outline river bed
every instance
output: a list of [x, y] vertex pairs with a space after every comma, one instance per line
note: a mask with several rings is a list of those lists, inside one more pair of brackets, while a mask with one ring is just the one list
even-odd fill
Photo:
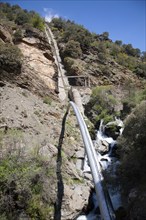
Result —
[[[113, 153], [114, 149], [115, 151], [116, 143], [116, 139], [115, 141], [112, 137], [108, 137], [104, 132], [104, 128], [103, 121], [102, 119], [100, 124], [99, 129], [96, 133], [96, 140], [93, 141], [95, 147], [96, 146], [103, 141], [107, 143], [108, 143], [109, 148], [107, 152], [103, 154], [99, 154], [99, 151], [97, 154], [98, 159], [100, 162], [103, 172], [108, 180], [106, 184], [109, 199], [111, 203], [112, 209], [115, 211], [121, 208], [122, 204], [120, 192], [120, 186], [117, 180], [116, 173], [116, 169], [119, 164], [119, 162], [115, 155]], [[80, 215], [76, 220], [101, 220], [101, 216], [100, 216], [97, 198], [95, 191], [94, 193], [93, 191], [91, 196], [93, 207], [91, 211], [88, 214], [84, 215]], [[87, 156], [85, 155], [84, 161], [83, 172], [86, 173], [91, 173], [90, 166], [89, 167]], [[122, 128], [119, 129], [119, 135], [121, 135], [123, 130], [123, 125], [122, 121], [118, 119], [118, 126]], [[110, 179], [114, 180], [114, 184], [110, 183]], [[96, 147], [95, 148], [97, 151]]]

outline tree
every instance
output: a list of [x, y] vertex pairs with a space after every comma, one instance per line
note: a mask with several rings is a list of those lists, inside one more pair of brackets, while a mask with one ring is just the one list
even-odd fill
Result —
[[138, 57], [140, 57], [141, 52], [140, 49], [136, 48], [137, 49], [133, 48], [132, 44], [123, 44], [123, 46], [124, 52], [131, 56]]
[[139, 63], [136, 68], [134, 72], [139, 76], [146, 78], [146, 63]]
[[[86, 29], [81, 25], [78, 25], [73, 22], [69, 20], [67, 21], [60, 18], [54, 18], [51, 23], [52, 25], [60, 31], [61, 31], [61, 40], [59, 41], [66, 43], [71, 40], [73, 40], [80, 43], [80, 48], [81, 46], [82, 51], [86, 52], [90, 47], [91, 43], [93, 40], [92, 34]], [[60, 36], [58, 36], [56, 37], [60, 39]]]
[[63, 52], [63, 57], [69, 57], [67, 56], [74, 58], [78, 58], [82, 55], [82, 51], [80, 45], [80, 43], [76, 41], [72, 40], [68, 41], [68, 42], [65, 46], [65, 48]]
[[146, 101], [144, 101], [139, 104], [127, 118], [125, 122], [125, 128], [122, 135], [118, 140], [118, 151], [120, 158], [120, 165], [118, 170], [118, 174], [120, 182], [122, 186], [122, 191], [125, 195], [126, 199], [133, 189], [136, 193], [135, 196], [128, 201], [128, 213], [131, 217], [126, 218], [129, 219], [145, 219], [146, 215], [146, 211], [145, 207], [146, 201], [145, 189], [146, 185], [145, 186], [146, 180], [146, 159], [145, 161], [146, 155], [146, 133], [144, 132], [146, 129]]
[[101, 119], [104, 119], [105, 123], [110, 122], [108, 121], [113, 120], [113, 116], [116, 115], [115, 107], [117, 103], [113, 95], [112, 94], [113, 88], [110, 86], [98, 86], [98, 87], [93, 88], [90, 100], [86, 106], [86, 112], [85, 112], [95, 126], [98, 124]]
[[120, 53], [121, 49], [121, 48], [118, 44], [114, 43], [116, 44], [112, 44], [110, 50], [110, 54], [115, 57], [118, 57], [116, 56]]
[[135, 48], [134, 51], [135, 56], [134, 54], [135, 57], [140, 57], [141, 53], [140, 49], [139, 48]]
[[4, 44], [0, 43], [0, 66], [1, 72], [5, 71], [11, 73], [19, 73], [21, 72], [22, 58], [21, 60], [22, 56], [20, 49], [17, 46], [9, 44], [8, 43]]
[[22, 11], [23, 12], [19, 12], [17, 15], [16, 20], [15, 18], [15, 23], [19, 25], [22, 25], [29, 22], [29, 18], [28, 14], [27, 14]]
[[109, 39], [109, 33], [108, 32], [104, 32], [100, 35], [99, 39], [102, 41], [110, 40]]
[[101, 63], [105, 63], [106, 59], [106, 53], [99, 52], [98, 55], [98, 57], [101, 62]]
[[43, 31], [44, 29], [44, 23], [43, 19], [38, 15], [40, 14], [35, 13], [31, 21], [33, 25], [33, 27], [37, 28], [38, 29]]
[[115, 43], [116, 44], [120, 46], [122, 46], [122, 41], [120, 40], [116, 40]]
[[142, 53], [142, 57], [141, 57], [143, 62], [146, 62], [146, 51], [143, 51]]
[[60, 30], [63, 29], [65, 29], [65, 20], [61, 18], [53, 18], [52, 21], [53, 26]]

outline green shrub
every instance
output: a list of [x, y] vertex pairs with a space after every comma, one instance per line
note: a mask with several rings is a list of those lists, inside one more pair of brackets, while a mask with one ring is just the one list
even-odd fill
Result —
[[116, 40], [115, 43], [116, 45], [121, 46], [122, 46], [122, 41], [120, 40]]
[[136, 66], [137, 66], [137, 63], [136, 58], [126, 55], [128, 54], [122, 53], [121, 52], [117, 54], [116, 58], [115, 58], [117, 62], [121, 65], [126, 67], [133, 71], [134, 71]]
[[95, 125], [102, 119], [104, 119], [105, 123], [109, 122], [110, 121], [114, 119], [112, 118], [116, 115], [116, 111], [114, 110], [117, 102], [116, 101], [114, 97], [111, 92], [112, 88], [111, 86], [99, 86], [95, 88], [94, 88], [92, 92], [91, 98], [89, 102], [86, 107], [86, 111], [85, 112], [87, 115], [91, 120], [94, 124]]
[[90, 47], [91, 43], [93, 40], [92, 34], [86, 29], [81, 25], [76, 24], [73, 22], [69, 20], [67, 20], [67, 21], [60, 18], [56, 19], [58, 18], [52, 20], [51, 25], [52, 26], [56, 28], [60, 31], [62, 32], [63, 29], [63, 33], [60, 40], [60, 35], [56, 36], [57, 39], [59, 39], [59, 41], [66, 43], [71, 40], [75, 40], [74, 41], [79, 43], [81, 48], [83, 52], [86, 52]]
[[131, 114], [132, 109], [136, 107], [136, 106], [140, 104], [141, 101], [146, 100], [146, 87], [142, 89], [139, 90], [135, 88], [135, 84], [133, 84], [128, 81], [127, 80], [127, 84], [125, 84], [124, 90], [125, 96], [122, 100], [123, 105], [123, 109], [121, 113], [122, 117], [125, 118], [130, 112]]
[[0, 67], [3, 72], [3, 70], [10, 73], [19, 73], [21, 72], [22, 60], [22, 55], [20, 50], [17, 46], [9, 44], [8, 43], [4, 44], [0, 43]]
[[67, 71], [68, 75], [70, 75], [74, 73], [73, 67], [75, 62], [73, 61], [75, 60], [69, 57], [65, 57], [64, 60], [64, 64], [65, 68]]
[[31, 26], [36, 28], [42, 31], [44, 30], [44, 21], [40, 16], [39, 14], [33, 11], [29, 11], [21, 9], [20, 6], [16, 5], [11, 6], [10, 4], [5, 3], [1, 3], [0, 8], [0, 17], [4, 18], [10, 21], [14, 21], [17, 25], [21, 25], [30, 24]]
[[144, 63], [139, 63], [136, 67], [134, 71], [134, 73], [135, 73], [139, 76], [146, 78], [146, 62]]
[[92, 44], [90, 46], [95, 50], [99, 49], [98, 48], [99, 42], [96, 40], [90, 43]]
[[15, 23], [19, 25], [22, 25], [29, 22], [29, 15], [23, 11], [22, 11], [18, 13], [16, 19], [15, 18]]
[[134, 47], [130, 44], [123, 44], [122, 46], [123, 50], [127, 55], [135, 57], [140, 57], [140, 49], [136, 48], [132, 48]]
[[34, 27], [42, 31], [44, 30], [44, 23], [43, 19], [38, 15], [40, 14], [35, 13], [31, 20], [31, 22], [33, 26]]
[[[122, 189], [122, 193], [127, 200], [127, 213], [129, 214], [128, 219], [131, 215], [130, 219], [144, 219], [146, 216], [146, 211], [145, 207], [146, 201], [146, 193], [145, 195], [146, 189], [146, 159], [145, 161], [146, 155], [146, 132], [145, 134], [146, 126], [146, 101], [143, 101], [135, 108], [125, 121], [125, 127], [122, 136], [118, 140], [118, 149], [117, 153], [119, 154], [120, 162], [117, 172]], [[134, 197], [128, 196], [134, 191]]]
[[16, 30], [13, 36], [13, 42], [16, 43], [18, 42], [23, 38], [21, 29], [17, 29], [19, 30]]
[[81, 57], [82, 53], [81, 46], [80, 48], [80, 43], [73, 40], [71, 40], [67, 42], [64, 49], [62, 55], [63, 53], [63, 57], [68, 57], [77, 58]]
[[48, 96], [45, 96], [43, 100], [43, 102], [49, 105], [51, 105], [52, 101], [52, 98]]
[[102, 52], [100, 52], [99, 54], [98, 52], [98, 57], [101, 62], [101, 63], [105, 63], [106, 59], [106, 54]]
[[146, 129], [146, 101], [143, 101], [142, 103], [137, 106], [134, 110], [128, 117], [125, 123], [125, 128], [123, 134], [124, 135], [119, 138], [118, 144], [119, 142], [119, 151], [121, 163], [119, 170], [119, 176], [120, 176], [123, 187], [125, 193], [129, 193], [130, 189], [137, 187], [140, 187], [141, 184], [145, 184], [146, 178], [145, 174], [146, 172], [146, 159], [145, 161], [146, 155], [146, 133], [144, 132]]
[[110, 53], [113, 57], [117, 57], [117, 55], [121, 52], [121, 48], [118, 44], [114, 43], [116, 44], [112, 44], [110, 49]]
[[61, 18], [53, 18], [52, 21], [53, 28], [55, 28], [61, 30], [63, 29], [64, 31], [65, 27], [65, 20]]
[[56, 180], [55, 167], [54, 165], [50, 164], [48, 160], [40, 154], [37, 145], [35, 148], [35, 153], [31, 154], [30, 155], [30, 151], [26, 156], [26, 150], [23, 142], [23, 149], [22, 147], [23, 137], [23, 133], [17, 129], [8, 129], [7, 133], [1, 131], [0, 136], [1, 144], [0, 142], [1, 149], [0, 172], [0, 190], [1, 194], [0, 205], [0, 219], [18, 219], [20, 214], [23, 213], [30, 219], [38, 219], [42, 220], [49, 219], [53, 216], [53, 208], [54, 198], [55, 192], [53, 195], [54, 189], [54, 185]]

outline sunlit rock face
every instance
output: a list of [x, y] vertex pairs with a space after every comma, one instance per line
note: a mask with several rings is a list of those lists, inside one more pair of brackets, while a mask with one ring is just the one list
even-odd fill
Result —
[[18, 46], [21, 50], [24, 56], [25, 63], [26, 61], [28, 66], [28, 67], [36, 73], [44, 82], [50, 89], [55, 90], [55, 83], [53, 79], [52, 79], [55, 73], [54, 65], [52, 61], [45, 56], [43, 55], [43, 51], [39, 49], [36, 45], [40, 44], [39, 43], [39, 39], [35, 38], [24, 38], [23, 40]]

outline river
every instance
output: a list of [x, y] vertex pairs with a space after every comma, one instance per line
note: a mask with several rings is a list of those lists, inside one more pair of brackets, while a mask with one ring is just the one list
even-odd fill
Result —
[[[114, 153], [116, 146], [116, 141], [112, 137], [108, 137], [105, 133], [105, 127], [107, 127], [103, 124], [103, 120], [102, 119], [98, 130], [96, 133], [96, 140], [93, 141], [95, 148], [98, 153], [97, 155], [101, 165], [102, 170], [107, 181], [105, 181], [106, 183], [108, 198], [110, 200], [111, 204], [113, 210], [116, 211], [122, 207], [122, 204], [120, 192], [120, 186], [117, 180], [116, 171], [117, 166], [119, 165], [119, 161]], [[98, 203], [95, 191], [93, 190], [91, 195], [92, 209], [90, 212], [79, 216], [76, 220], [101, 220], [101, 218], [99, 210]], [[115, 118], [115, 121], [108, 123], [107, 126], [112, 125], [116, 125], [119, 129], [119, 135], [121, 135], [123, 131], [124, 128], [123, 123], [120, 119]], [[87, 156], [85, 156], [84, 161], [83, 172], [86, 173], [90, 173], [90, 167], [88, 163]], [[104, 146], [103, 148], [103, 144], [104, 142]]]

